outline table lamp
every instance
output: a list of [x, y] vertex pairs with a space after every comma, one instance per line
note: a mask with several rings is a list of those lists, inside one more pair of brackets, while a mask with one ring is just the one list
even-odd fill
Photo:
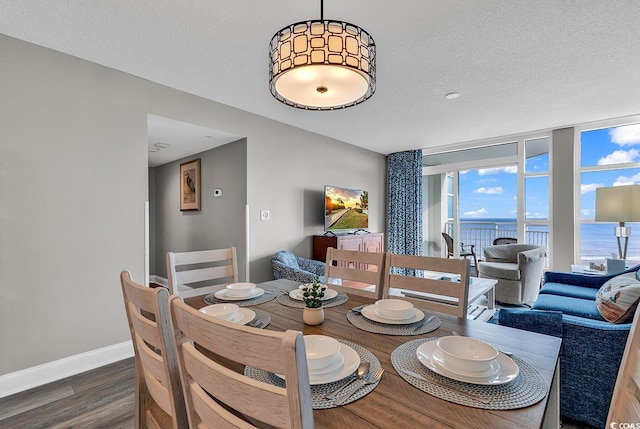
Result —
[[[619, 226], [614, 228], [614, 233], [617, 239], [618, 245], [618, 250], [620, 259], [626, 259], [628, 240], [631, 233], [631, 227], [625, 227], [625, 222], [636, 222], [640, 221], [640, 185], [629, 185], [627, 186], [601, 187], [596, 189], [596, 209], [595, 220], [599, 222], [618, 222]], [[624, 247], [621, 240], [624, 239]]]

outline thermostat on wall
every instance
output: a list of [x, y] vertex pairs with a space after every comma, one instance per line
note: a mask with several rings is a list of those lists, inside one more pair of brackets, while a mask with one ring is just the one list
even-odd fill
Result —
[[213, 192], [214, 197], [221, 197], [223, 193], [222, 189], [218, 188], [215, 188]]

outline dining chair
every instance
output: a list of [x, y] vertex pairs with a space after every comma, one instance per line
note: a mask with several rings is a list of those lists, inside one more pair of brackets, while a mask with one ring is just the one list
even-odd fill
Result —
[[[310, 387], [304, 340], [301, 332], [292, 330], [281, 332], [253, 328], [235, 324], [205, 315], [174, 296], [170, 304], [181, 377], [190, 425], [194, 428], [249, 428], [267, 426], [280, 428], [308, 429], [314, 426]], [[286, 379], [286, 387], [280, 387], [246, 376], [243, 371], [245, 366], [280, 374]]]
[[[465, 243], [460, 243], [460, 248], [459, 257], [464, 257], [462, 258], [472, 257], [474, 262], [474, 267], [478, 268], [478, 263], [475, 251], [475, 244], [467, 245], [463, 244]], [[447, 258], [451, 258], [454, 257], [454, 246], [453, 239], [450, 235], [445, 232], [442, 232], [442, 237], [444, 238], [447, 249]]]
[[330, 288], [350, 294], [378, 299], [382, 296], [383, 276], [385, 253], [366, 252], [337, 249], [329, 247], [327, 253], [325, 264], [325, 282], [330, 285]]
[[130, 273], [126, 270], [121, 272], [120, 277], [124, 303], [135, 354], [135, 428], [170, 428], [177, 429], [188, 428], [188, 421], [180, 378], [168, 307], [169, 299], [168, 290], [162, 287], [150, 288], [133, 282]]
[[[383, 298], [393, 298], [397, 296], [404, 295], [403, 299], [411, 302], [415, 307], [465, 318], [467, 314], [468, 306], [469, 280], [469, 261], [465, 259], [450, 259], [387, 253], [385, 260]], [[456, 281], [459, 275], [460, 280]]]
[[189, 291], [198, 288], [198, 294], [205, 293], [210, 287], [225, 283], [233, 283], [238, 282], [237, 256], [235, 246], [230, 248], [184, 252], [167, 252], [166, 256], [169, 293], [184, 297], [189, 296]]
[[640, 311], [636, 311], [633, 320], [631, 329], [627, 339], [616, 381], [609, 410], [606, 427], [610, 428], [617, 427], [613, 424], [618, 422], [618, 427], [623, 427], [620, 423], [640, 422], [640, 332], [638, 332], [638, 327], [640, 315]]

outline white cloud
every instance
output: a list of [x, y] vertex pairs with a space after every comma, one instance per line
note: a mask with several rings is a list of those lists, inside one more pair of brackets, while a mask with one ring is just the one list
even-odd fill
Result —
[[590, 209], [582, 209], [581, 212], [581, 216], [582, 218], [586, 218], [593, 217], [594, 215], [594, 210]]
[[620, 176], [614, 181], [613, 186], [621, 186], [632, 185], [640, 183], [640, 173], [633, 175], [632, 177]]
[[484, 169], [479, 169], [478, 172], [479, 175], [483, 175], [496, 174], [503, 173], [516, 174], [517, 172], [517, 166], [509, 166], [505, 167], [492, 168]]
[[604, 186], [602, 183], [593, 183], [591, 184], [581, 184], [581, 194], [584, 194], [590, 192], [594, 192], [596, 188]]
[[496, 186], [498, 187], [492, 187], [484, 188], [486, 187], [481, 187], [473, 191], [474, 193], [487, 194], [491, 195], [502, 194], [503, 190], [504, 189], [500, 186]]
[[636, 149], [631, 149], [627, 151], [623, 150], [618, 150], [598, 160], [598, 165], [609, 165], [614, 164], [634, 162], [638, 159], [640, 155], [640, 151]]
[[478, 217], [482, 215], [487, 215], [488, 213], [488, 211], [486, 209], [482, 208], [481, 209], [473, 211], [464, 212], [464, 216], [474, 217]]
[[609, 131], [609, 134], [611, 138], [611, 142], [617, 144], [621, 146], [626, 145], [631, 145], [640, 144], [640, 124], [633, 124], [635, 125], [622, 126], [614, 128]]

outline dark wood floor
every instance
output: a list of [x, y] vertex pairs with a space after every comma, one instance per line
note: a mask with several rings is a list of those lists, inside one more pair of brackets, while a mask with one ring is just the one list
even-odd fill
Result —
[[129, 429], [134, 427], [134, 359], [130, 358], [90, 371], [10, 396], [0, 399], [0, 428], [6, 429], [47, 428], [90, 428]]
[[[130, 358], [122, 361], [10, 396], [0, 399], [0, 428], [5, 429], [80, 428], [101, 429], [134, 428], [134, 359]], [[574, 422], [563, 421], [562, 429], [593, 429], [590, 427]]]

